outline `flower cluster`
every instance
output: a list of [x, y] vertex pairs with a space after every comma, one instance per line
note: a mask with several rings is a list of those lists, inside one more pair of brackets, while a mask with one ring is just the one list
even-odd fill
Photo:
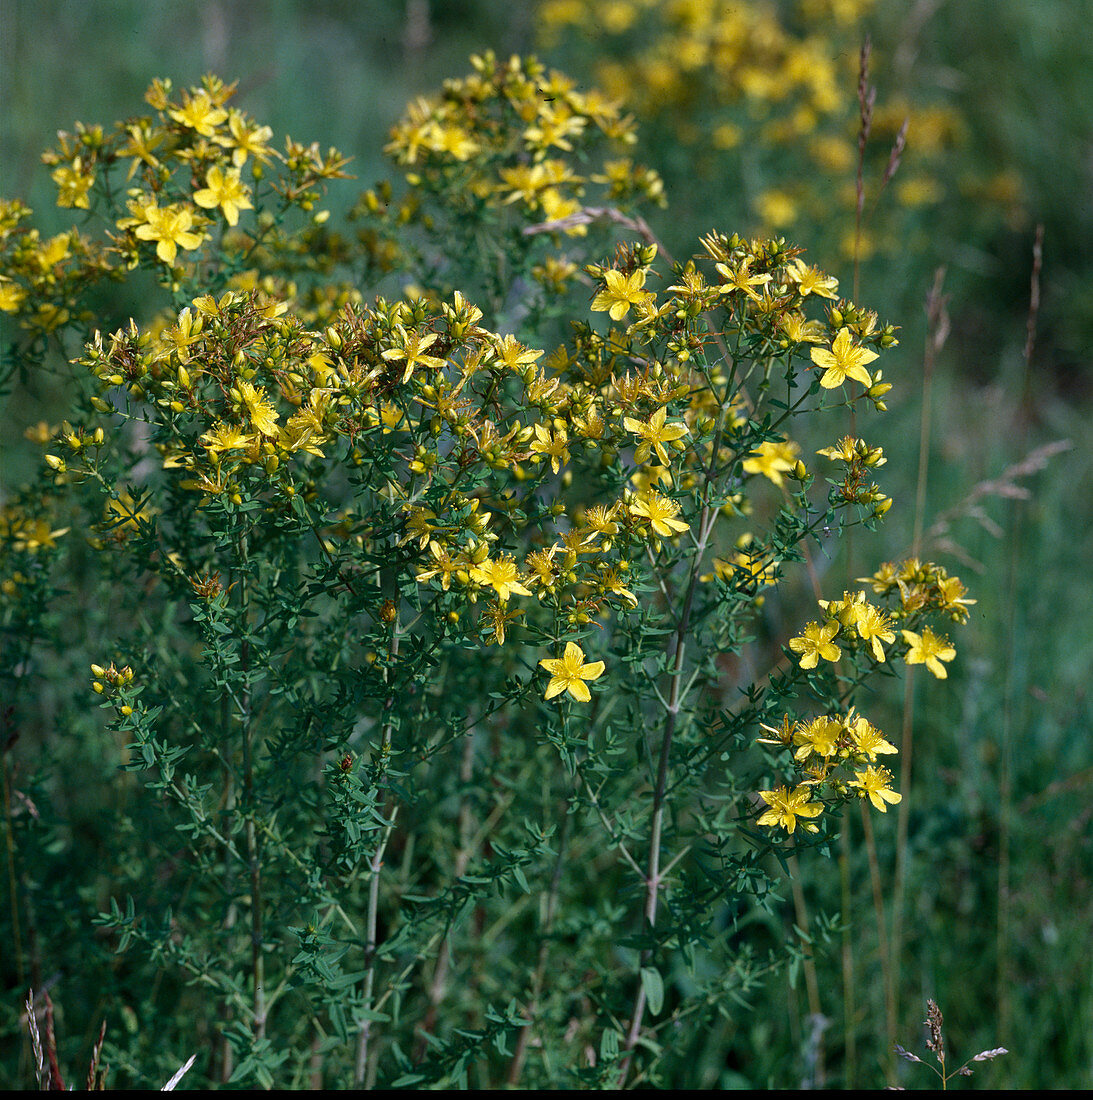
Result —
[[[541, 221], [559, 221], [581, 210], [583, 189], [590, 178], [575, 171], [574, 160], [591, 148], [590, 135], [597, 134], [624, 147], [635, 142], [632, 120], [623, 116], [617, 104], [595, 91], [580, 92], [572, 80], [555, 71], [548, 71], [534, 59], [515, 57], [501, 63], [491, 52], [472, 58], [473, 73], [462, 79], [447, 81], [438, 99], [418, 99], [394, 129], [386, 151], [401, 165], [412, 169], [412, 182], [432, 191], [444, 190], [452, 174], [459, 173], [461, 183], [477, 200], [519, 205]], [[609, 201], [627, 200], [639, 195], [662, 202], [662, 186], [656, 174], [624, 158], [606, 161], [592, 181], [605, 186]]]
[[[196, 288], [200, 264], [202, 285], [256, 285], [259, 267], [307, 268], [303, 257], [314, 245], [327, 214], [314, 208], [329, 181], [345, 177], [346, 160], [338, 152], [287, 140], [281, 153], [271, 146], [272, 130], [229, 104], [235, 88], [211, 76], [175, 97], [170, 81], [155, 81], [145, 97], [156, 114], [119, 122], [112, 130], [78, 124], [73, 132], [60, 131], [57, 145], [42, 156], [58, 188], [57, 206], [87, 210], [106, 225], [103, 241], [75, 228], [44, 241], [37, 230], [23, 224], [32, 212], [19, 201], [0, 201], [0, 311], [14, 315], [33, 338], [56, 331], [66, 325], [88, 323], [85, 300], [88, 289], [104, 279], [121, 280], [140, 265], [155, 270], [170, 288]], [[284, 215], [294, 208], [308, 219], [302, 227], [288, 232]], [[296, 287], [282, 278], [273, 284], [290, 297]], [[125, 211], [117, 209], [118, 197], [125, 196]]]
[[818, 825], [812, 819], [820, 815], [824, 809], [823, 795], [837, 801], [853, 795], [868, 799], [879, 812], [886, 812], [887, 805], [900, 803], [902, 796], [891, 789], [892, 777], [888, 769], [877, 764], [878, 755], [896, 754], [897, 750], [869, 721], [851, 708], [845, 715], [826, 715], [793, 723], [786, 717], [781, 727], [762, 726], [771, 736], [760, 738], [761, 742], [791, 749], [794, 766], [803, 779], [791, 790], [787, 787], [758, 792], [769, 808], [757, 819], [760, 825], [781, 827], [791, 834], [796, 830], [797, 818], [806, 818], [801, 827], [810, 832], [818, 832]]
[[52, 501], [31, 493], [21, 493], [0, 505], [0, 603], [11, 603], [30, 599], [38, 586], [44, 581], [46, 568], [41, 559], [58, 548], [58, 540], [69, 533], [70, 527], [57, 527]]
[[[605, 332], [581, 325], [571, 345], [552, 357], [483, 326], [483, 312], [456, 292], [450, 302], [378, 300], [373, 307], [347, 306], [324, 330], [313, 329], [281, 303], [253, 291], [199, 296], [170, 323], [146, 332], [133, 323], [109, 337], [96, 333], [81, 362], [99, 381], [98, 412], [114, 416], [120, 390], [131, 408], [162, 426], [158, 445], [164, 474], [184, 490], [237, 505], [257, 492], [275, 512], [344, 460], [361, 465], [380, 446], [387, 456], [381, 493], [389, 514], [380, 526], [346, 512], [325, 538], [359, 538], [365, 529], [417, 554], [416, 580], [437, 592], [448, 615], [490, 596], [480, 621], [486, 640], [502, 645], [515, 622], [543, 632], [544, 619], [527, 620], [527, 598], [572, 630], [608, 613], [636, 608], [646, 572], [634, 563], [691, 533], [694, 495], [718, 485], [716, 501], [729, 530], [746, 511], [747, 479], [758, 472], [781, 486], [785, 474], [802, 486], [808, 477], [794, 445], [739, 413], [746, 394], [722, 361], [723, 331], [735, 329], [737, 354], [781, 365], [789, 386], [805, 382], [804, 398], [828, 393], [813, 369], [817, 341], [838, 348], [849, 328], [878, 350], [894, 343], [893, 331], [834, 294], [837, 284], [804, 265], [786, 245], [710, 234], [703, 243], [713, 269], [710, 281], [692, 262], [663, 293], [650, 289], [656, 246], [622, 246], [611, 264], [587, 266], [597, 285], [590, 308], [616, 322]], [[776, 580], [776, 554], [738, 529], [734, 557], [713, 559], [713, 574], [728, 590], [751, 592]], [[89, 475], [103, 440], [103, 426], [67, 427], [56, 437], [68, 452], [46, 460], [64, 477]], [[607, 472], [617, 491], [566, 509], [543, 497], [546, 487], [571, 478], [574, 468]], [[888, 637], [883, 619], [861, 619], [856, 628], [877, 647]], [[876, 512], [874, 496], [844, 492], [834, 505]], [[809, 320], [803, 310], [827, 300], [827, 321]], [[867, 450], [850, 461], [876, 467], [880, 452]], [[482, 485], [472, 496], [456, 487], [466, 477]]]
[[133, 669], [127, 665], [119, 669], [113, 662], [107, 667], [97, 664], [91, 664], [92, 679], [91, 685], [94, 692], [105, 700], [113, 702], [122, 716], [127, 717], [133, 714], [133, 708], [130, 704], [133, 694], [132, 686], [134, 678]]
[[[957, 655], [947, 636], [936, 633], [926, 621], [933, 613], [961, 623], [967, 619], [970, 600], [961, 581], [936, 564], [910, 559], [900, 564], [887, 563], [870, 578], [862, 578], [885, 603], [884, 608], [868, 601], [864, 590], [844, 592], [842, 600], [819, 600], [824, 619], [808, 623], [801, 634], [788, 640], [788, 649], [802, 670], [815, 671], [823, 660], [834, 667], [844, 660], [859, 668], [863, 660], [880, 665], [895, 654], [908, 665], [923, 664], [939, 679], [947, 678], [945, 664]], [[891, 774], [876, 764], [876, 754], [897, 752], [869, 722], [852, 710], [844, 716], [826, 716], [794, 724], [787, 716], [781, 728], [763, 727], [772, 735], [758, 740], [793, 749], [792, 763], [805, 779], [792, 792], [784, 787], [760, 793], [769, 806], [758, 823], [781, 826], [793, 833], [797, 817], [811, 818], [819, 815], [823, 805], [810, 799], [821, 789], [837, 799], [855, 791], [884, 813], [887, 803], [897, 803], [902, 796], [891, 790]], [[877, 453], [858, 441], [844, 440], [835, 451], [864, 458]], [[850, 767], [854, 778], [841, 778], [833, 769]], [[803, 827], [813, 832], [818, 828], [811, 820]]]
[[[622, 218], [644, 204], [665, 205], [661, 177], [627, 155], [636, 138], [633, 119], [597, 90], [580, 91], [572, 80], [530, 58], [511, 57], [505, 62], [489, 52], [471, 58], [473, 71], [464, 78], [448, 80], [437, 97], [417, 99], [394, 128], [386, 152], [403, 175], [408, 188], [399, 199], [386, 181], [363, 193], [349, 217], [361, 225], [353, 246], [373, 278], [413, 272], [414, 290], [449, 297], [456, 288], [478, 294], [459, 259], [491, 238], [508, 254], [512, 273], [533, 281], [532, 303], [554, 308], [579, 273], [562, 242], [578, 243], [597, 219]], [[494, 295], [501, 289], [488, 280], [480, 290]]]
[[939, 566], [911, 559], [898, 566], [887, 564], [871, 578], [861, 578], [872, 583], [874, 593], [885, 598], [890, 605], [883, 608], [867, 601], [865, 591], [845, 592], [841, 601], [818, 601], [825, 614], [823, 622], [809, 622], [801, 634], [789, 640], [788, 647], [797, 657], [801, 669], [815, 669], [820, 659], [834, 664], [843, 658], [840, 642], [853, 653], [868, 653], [876, 663], [886, 662], [886, 647], [896, 644], [896, 627], [903, 623], [921, 628], [916, 631], [899, 626], [903, 642], [896, 647], [906, 664], [925, 663], [935, 677], [945, 678], [946, 674], [942, 661], [951, 661], [956, 654], [947, 637], [936, 634], [928, 625], [921, 625], [928, 613], [939, 612], [958, 622], [966, 620], [969, 606], [975, 602], [966, 598], [963, 583]]

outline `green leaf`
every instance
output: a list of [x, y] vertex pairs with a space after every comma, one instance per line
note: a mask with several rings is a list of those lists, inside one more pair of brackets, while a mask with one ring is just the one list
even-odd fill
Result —
[[658, 970], [652, 967], [642, 967], [641, 972], [641, 983], [646, 995], [649, 1010], [654, 1016], [659, 1015], [663, 1007], [664, 995], [664, 987], [663, 980]]

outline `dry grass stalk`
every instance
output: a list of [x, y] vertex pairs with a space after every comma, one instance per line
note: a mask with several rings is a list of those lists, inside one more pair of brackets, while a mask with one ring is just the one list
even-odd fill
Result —
[[45, 1061], [38, 1028], [34, 1004], [33, 989], [28, 994], [25, 1002], [28, 1028], [35, 1059], [35, 1069], [39, 1090], [45, 1090], [49, 1088], [45, 1072]]
[[196, 1055], [191, 1055], [189, 1059], [185, 1062], [166, 1084], [162, 1087], [160, 1091], [173, 1091], [179, 1082], [192, 1066], [196, 1059]]
[[88, 1071], [86, 1087], [88, 1091], [101, 1090], [104, 1086], [104, 1082], [106, 1071], [99, 1072], [99, 1065], [106, 1029], [106, 1020], [104, 1019], [101, 1025], [99, 1035], [93, 1051]]
[[927, 999], [927, 1017], [924, 1023], [929, 1033], [926, 1043], [927, 1048], [934, 1054], [941, 1069], [935, 1069], [922, 1059], [897, 1044], [894, 1048], [897, 1055], [909, 1062], [929, 1066], [941, 1081], [941, 1088], [947, 1090], [948, 1082], [955, 1076], [972, 1076], [973, 1072], [969, 1067], [972, 1062], [990, 1061], [1009, 1052], [1006, 1048], [1001, 1047], [983, 1051], [975, 1055], [957, 1069], [952, 1071], [947, 1071], [945, 1065], [946, 1059], [943, 1032], [943, 1016], [937, 1004], [931, 999]]
[[894, 141], [886, 168], [881, 183], [880, 192], [884, 189], [897, 172], [902, 159], [902, 155], [906, 148], [906, 140], [910, 122], [910, 118], [905, 118], [902, 123]]
[[923, 544], [951, 554], [981, 573], [984, 568], [970, 553], [947, 535], [959, 519], [974, 519], [991, 537], [1002, 538], [1005, 531], [984, 511], [983, 502], [994, 497], [1017, 500], [1031, 499], [1032, 491], [1018, 481], [1043, 470], [1056, 455], [1072, 449], [1074, 443], [1065, 439], [1050, 442], [1032, 450], [1019, 461], [1006, 468], [998, 477], [984, 480], [975, 485], [962, 500], [939, 516], [925, 534]]

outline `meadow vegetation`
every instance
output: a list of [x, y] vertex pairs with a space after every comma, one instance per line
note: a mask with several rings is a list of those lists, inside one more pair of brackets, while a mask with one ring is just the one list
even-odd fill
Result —
[[[1088, 516], [1088, 271], [1059, 232], [1070, 212], [1035, 155], [981, 157], [997, 122], [959, 81], [931, 83], [980, 7], [831, 0], [760, 4], [545, 0], [501, 42], [492, 5], [470, 5], [462, 24], [492, 44], [418, 88], [401, 87], [382, 155], [334, 148], [319, 116], [301, 141], [251, 110], [231, 71], [182, 78], [158, 69], [108, 125], [92, 97], [47, 147], [33, 202], [0, 197], [5, 473], [0, 498], [0, 671], [5, 849], [0, 1079], [12, 1088], [84, 1077], [114, 1087], [160, 1087], [196, 1054], [181, 1087], [929, 1087], [919, 1034], [946, 1084], [958, 1059], [996, 1087], [1080, 1086], [1090, 1073], [1089, 877]], [[442, 58], [443, 14], [414, 3], [389, 29], [408, 59]], [[286, 28], [315, 41], [353, 14], [333, 5]], [[1049, 17], [1032, 52], [1068, 59]], [[987, 35], [1002, 41], [1020, 6], [1001, 4]]]

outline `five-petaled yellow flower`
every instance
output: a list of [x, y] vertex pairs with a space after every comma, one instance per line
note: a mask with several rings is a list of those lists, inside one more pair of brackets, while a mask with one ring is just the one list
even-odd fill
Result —
[[501, 557], [495, 560], [487, 559], [471, 570], [472, 577], [479, 582], [493, 586], [501, 603], [506, 602], [512, 593], [529, 596], [533, 594], [521, 582], [521, 578], [514, 559]]
[[830, 299], [837, 299], [838, 283], [837, 279], [824, 273], [813, 266], [808, 266], [799, 258], [786, 265], [786, 270], [792, 281], [796, 283], [799, 294], [803, 297], [814, 294]]
[[604, 272], [605, 289], [596, 294], [591, 305], [592, 311], [608, 311], [612, 320], [619, 321], [625, 316], [631, 306], [643, 303], [651, 297], [651, 293], [643, 290], [646, 274], [643, 269], [639, 269], [626, 276], [614, 269]]
[[664, 444], [675, 441], [688, 433], [688, 428], [682, 424], [671, 424], [666, 426], [666, 407], [661, 407], [650, 418], [648, 424], [629, 417], [624, 418], [624, 427], [629, 431], [641, 437], [642, 441], [635, 450], [635, 463], [642, 464], [649, 458], [650, 450], [654, 449], [663, 466], [669, 465], [669, 458]]
[[821, 387], [830, 389], [841, 385], [849, 377], [867, 387], [872, 385], [872, 379], [864, 365], [878, 358], [877, 353], [852, 343], [848, 328], [842, 327], [834, 339], [830, 352], [823, 348], [813, 348], [810, 353], [813, 362], [825, 371], [820, 381]]
[[831, 620], [821, 626], [815, 622], [809, 622], [801, 636], [793, 637], [788, 644], [790, 649], [801, 655], [800, 667], [807, 670], [816, 667], [820, 657], [833, 662], [839, 660], [842, 651], [830, 641], [839, 631], [839, 623], [835, 620]]
[[193, 199], [198, 206], [208, 209], [220, 208], [228, 224], [234, 227], [238, 222], [240, 209], [253, 209], [246, 186], [241, 181], [239, 168], [234, 168], [225, 172], [218, 166], [214, 166], [209, 169], [206, 178], [207, 186], [194, 193]]
[[716, 270], [726, 282], [720, 288], [720, 294], [731, 294], [742, 290], [746, 296], [756, 302], [760, 300], [759, 296], [754, 287], [763, 286], [771, 281], [772, 276], [768, 273], [754, 274], [750, 271], [751, 258], [744, 260], [734, 268], [724, 262], [716, 264]]
[[868, 796], [873, 805], [881, 812], [886, 812], [887, 808], [885, 803], [898, 804], [902, 799], [902, 795], [891, 789], [892, 775], [886, 768], [869, 766], [864, 771], [855, 773], [856, 777], [849, 785], [858, 789], [862, 797]]
[[929, 628], [925, 628], [921, 635], [908, 630], [901, 630], [904, 640], [909, 644], [910, 649], [905, 658], [907, 665], [925, 663], [934, 676], [941, 679], [947, 678], [947, 671], [941, 661], [950, 661], [955, 657], [956, 651], [947, 637], [935, 635]]
[[886, 740], [878, 729], [862, 716], [854, 716], [847, 719], [847, 724], [853, 744], [854, 753], [865, 756], [871, 761], [875, 762], [878, 754], [894, 754], [898, 752], [895, 746]]
[[575, 642], [567, 642], [564, 657], [543, 659], [538, 663], [551, 674], [551, 679], [547, 687], [544, 697], [547, 701], [564, 692], [568, 692], [571, 696], [581, 702], [590, 702], [591, 695], [585, 681], [597, 680], [603, 673], [605, 666], [603, 660], [586, 664], [583, 650]]
[[681, 510], [677, 502], [656, 492], [649, 492], [635, 499], [629, 506], [630, 514], [638, 518], [647, 520], [656, 534], [667, 539], [689, 529], [689, 524], [675, 518]]
[[193, 230], [194, 218], [191, 208], [176, 203], [161, 210], [152, 199], [141, 207], [139, 221], [143, 223], [136, 226], [135, 233], [139, 239], [156, 242], [157, 257], [164, 263], [174, 264], [178, 249], [190, 250], [198, 248], [204, 239], [204, 233]]
[[784, 474], [794, 471], [800, 449], [794, 441], [784, 441], [767, 441], [761, 444], [744, 460], [742, 467], [745, 473], [760, 473], [780, 488], [784, 482]]
[[434, 333], [423, 335], [415, 331], [408, 332], [401, 326], [397, 326], [396, 337], [400, 341], [400, 345], [381, 352], [383, 359], [390, 361], [405, 360], [406, 365], [402, 378], [402, 384], [408, 382], [416, 366], [440, 370], [446, 366], [446, 359], [425, 354], [426, 350], [437, 341], [438, 335]]
[[169, 114], [172, 119], [194, 130], [204, 137], [208, 138], [214, 135], [216, 127], [228, 117], [228, 112], [215, 104], [207, 91], [202, 90], [192, 97], [187, 97], [187, 101], [181, 108], [170, 110]]
[[[785, 786], [771, 791], [759, 791], [760, 795], [770, 808], [763, 813], [758, 820], [759, 825], [780, 825], [790, 833], [794, 833], [797, 823], [797, 818], [809, 818], [817, 816], [823, 811], [823, 805], [810, 802], [811, 788], [803, 783], [790, 792]], [[818, 832], [818, 826], [805, 820], [801, 827], [807, 832]]]

